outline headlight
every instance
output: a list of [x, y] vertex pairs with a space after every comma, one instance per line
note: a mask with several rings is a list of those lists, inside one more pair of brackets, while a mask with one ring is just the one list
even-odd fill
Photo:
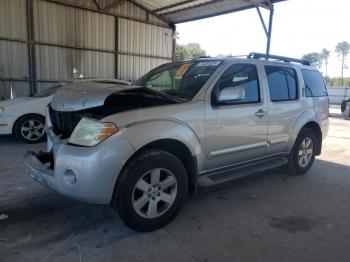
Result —
[[112, 123], [104, 123], [94, 120], [86, 118], [82, 118], [74, 130], [70, 138], [69, 139], [69, 143], [82, 146], [94, 146], [103, 141], [120, 130]]
[[6, 110], [2, 107], [0, 107], [0, 114], [1, 116], [4, 112]]

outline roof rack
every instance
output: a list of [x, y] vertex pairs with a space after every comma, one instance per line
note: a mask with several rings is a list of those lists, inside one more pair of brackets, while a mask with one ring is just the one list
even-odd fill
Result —
[[267, 60], [269, 59], [273, 59], [276, 60], [290, 63], [292, 62], [301, 64], [306, 66], [310, 66], [310, 62], [304, 59], [299, 59], [287, 57], [274, 55], [268, 55], [261, 53], [257, 53], [251, 52], [246, 58], [259, 59], [263, 58]]

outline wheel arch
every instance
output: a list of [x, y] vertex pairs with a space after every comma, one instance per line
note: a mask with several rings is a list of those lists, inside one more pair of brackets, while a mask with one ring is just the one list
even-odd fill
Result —
[[[191, 194], [195, 192], [197, 188], [196, 180], [198, 172], [198, 168], [197, 157], [193, 155], [188, 147], [182, 142], [178, 140], [169, 138], [164, 138], [166, 139], [161, 139], [155, 140], [146, 144], [133, 153], [126, 162], [123, 167], [120, 173], [124, 172], [123, 171], [129, 164], [135, 158], [141, 153], [147, 150], [152, 149], [157, 149], [165, 151], [175, 156], [180, 159], [180, 160], [184, 165], [188, 175], [189, 193]], [[118, 183], [118, 178], [116, 183]]]
[[44, 125], [45, 123], [45, 116], [41, 115], [43, 114], [35, 113], [28, 113], [23, 115], [22, 115], [15, 120], [12, 127], [12, 135], [16, 134], [15, 133], [15, 129], [16, 125], [18, 122], [19, 121], [23, 118], [25, 117], [34, 115], [35, 116], [42, 117], [44, 120]]
[[322, 154], [321, 153], [322, 147], [322, 136], [321, 121], [318, 114], [313, 110], [308, 109], [301, 113], [294, 123], [291, 135], [289, 139], [289, 153], [293, 149], [295, 142], [303, 128], [307, 128], [311, 129], [314, 133], [317, 139], [315, 154], [318, 155]]
[[314, 133], [316, 137], [317, 141], [315, 151], [315, 155], [320, 155], [322, 150], [322, 132], [320, 127], [318, 123], [314, 121], [309, 121], [299, 130], [299, 134], [301, 130], [305, 128], [311, 129]]

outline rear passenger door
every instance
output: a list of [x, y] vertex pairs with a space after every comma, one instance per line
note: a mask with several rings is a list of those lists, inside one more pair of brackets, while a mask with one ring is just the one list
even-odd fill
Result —
[[269, 106], [268, 141], [267, 154], [274, 154], [284, 152], [288, 152], [288, 145], [289, 139], [293, 125], [298, 117], [302, 112], [303, 108], [301, 98], [301, 92], [298, 74], [295, 68], [284, 66], [266, 65], [264, 67], [266, 75], [266, 83], [268, 87], [269, 98], [268, 108]]

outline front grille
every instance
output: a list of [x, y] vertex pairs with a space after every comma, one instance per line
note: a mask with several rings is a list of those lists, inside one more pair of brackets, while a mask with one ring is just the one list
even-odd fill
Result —
[[74, 129], [80, 120], [81, 118], [77, 112], [68, 112], [56, 111], [50, 107], [49, 110], [51, 120], [55, 134], [59, 136], [63, 139], [69, 138]]

